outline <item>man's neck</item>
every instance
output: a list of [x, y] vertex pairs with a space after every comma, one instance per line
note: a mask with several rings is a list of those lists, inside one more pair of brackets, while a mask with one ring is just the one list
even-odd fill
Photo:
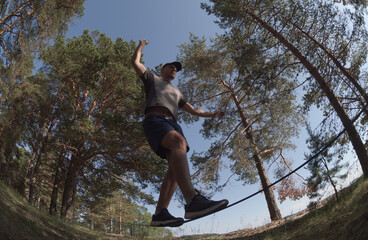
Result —
[[171, 79], [167, 79], [161, 76], [162, 79], [171, 83], [172, 83], [172, 82], [174, 79], [169, 80]]

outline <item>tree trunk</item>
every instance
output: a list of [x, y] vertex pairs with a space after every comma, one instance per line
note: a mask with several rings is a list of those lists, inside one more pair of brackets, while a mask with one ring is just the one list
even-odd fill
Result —
[[75, 198], [75, 195], [79, 176], [82, 169], [82, 162], [80, 158], [74, 154], [73, 154], [71, 158], [70, 164], [68, 169], [67, 176], [65, 183], [61, 211], [61, 218], [66, 218], [67, 221], [71, 221], [73, 217], [73, 210]]
[[330, 174], [330, 171], [327, 164], [326, 160], [323, 158], [322, 157], [322, 161], [326, 169], [326, 173], [328, 174], [326, 174], [334, 190], [337, 202], [339, 199], [339, 195], [336, 185], [333, 180]]
[[119, 214], [119, 234], [122, 235], [122, 199], [120, 199], [120, 203]]
[[65, 157], [65, 153], [63, 153], [59, 158], [58, 164], [55, 173], [55, 177], [53, 185], [53, 190], [51, 196], [49, 212], [52, 216], [57, 210], [57, 203], [59, 188], [63, 176], [63, 172], [62, 169], [64, 165]]
[[[332, 61], [341, 72], [354, 86], [358, 91], [363, 98], [364, 98], [366, 105], [368, 102], [368, 95], [367, 93], [359, 83], [338, 60], [333, 54], [331, 51], [330, 51], [319, 42], [312, 36], [307, 32], [305, 31], [295, 23], [291, 22], [291, 20], [286, 20], [290, 23], [306, 36], [308, 38], [316, 44]], [[365, 113], [368, 114], [367, 111], [366, 109]]]
[[[263, 188], [265, 188], [271, 184], [268, 177], [266, 170], [263, 163], [263, 160], [252, 133], [252, 130], [250, 126], [247, 118], [236, 95], [232, 89], [223, 82], [223, 83], [230, 91], [239, 113], [242, 120], [243, 126], [246, 130], [246, 136], [250, 141], [253, 153], [253, 160], [255, 161], [257, 169], [261, 182]], [[273, 221], [282, 219], [281, 213], [277, 205], [276, 200], [272, 188], [267, 188], [264, 192], [271, 220]]]
[[110, 207], [110, 233], [113, 233], [113, 207], [111, 202]]
[[31, 170], [32, 173], [29, 184], [29, 198], [28, 200], [30, 204], [32, 204], [34, 197], [35, 194], [37, 190], [37, 186], [39, 183], [39, 173], [42, 159], [41, 158], [45, 148], [45, 144], [41, 143], [41, 148], [37, 155], [36, 163], [33, 170]]
[[32, 204], [33, 196], [33, 192], [31, 192], [31, 187], [33, 175], [33, 171], [37, 154], [35, 150], [33, 150], [33, 151], [30, 158], [29, 158], [27, 166], [27, 173], [24, 182], [24, 192], [25, 196], [30, 204]]
[[278, 32], [261, 19], [256, 15], [247, 9], [245, 12], [250, 16], [259, 24], [268, 31], [293, 53], [296, 58], [300, 60], [302, 64], [306, 67], [309, 72], [315, 79], [322, 89], [326, 95], [332, 106], [335, 110], [338, 116], [342, 122], [344, 126], [355, 151], [359, 160], [365, 177], [368, 177], [368, 153], [354, 125], [351, 124], [351, 120], [338, 99], [328, 84], [318, 71], [295, 46], [286, 39]]
[[31, 157], [28, 162], [27, 172], [24, 184], [26, 188], [26, 194], [28, 191], [28, 201], [31, 205], [32, 204], [34, 196], [36, 185], [38, 182], [38, 176], [39, 170], [41, 163], [41, 155], [44, 153], [45, 149], [45, 143], [47, 140], [48, 135], [45, 137], [42, 135], [44, 132], [47, 126], [47, 121], [44, 121], [44, 122], [37, 135], [34, 142], [35, 142], [32, 146], [33, 151]]
[[[251, 141], [253, 141], [252, 147], [254, 152], [253, 154], [253, 158], [256, 164], [256, 165], [261, 182], [263, 188], [265, 188], [271, 184], [267, 175], [267, 173], [263, 163], [263, 160], [260, 155], [260, 152], [254, 141], [254, 139], [251, 135]], [[280, 211], [277, 205], [275, 195], [274, 197], [273, 188], [269, 188], [264, 191], [270, 215], [271, 221], [283, 219]]]

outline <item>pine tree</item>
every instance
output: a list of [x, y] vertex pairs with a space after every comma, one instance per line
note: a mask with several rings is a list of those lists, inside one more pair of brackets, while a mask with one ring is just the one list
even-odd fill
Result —
[[[75, 16], [81, 16], [83, 13], [82, 0], [58, 1], [51, 0], [45, 1], [25, 1], [3, 0], [0, 4], [0, 91], [0, 164], [3, 171], [10, 174], [14, 171], [17, 172], [18, 180], [14, 183], [21, 192], [25, 191], [23, 183], [26, 181], [24, 172], [30, 172], [29, 163], [25, 163], [17, 157], [19, 152], [28, 152], [22, 148], [30, 135], [25, 126], [31, 127], [31, 125], [36, 126], [36, 119], [33, 106], [27, 103], [35, 103], [36, 98], [40, 99], [40, 85], [37, 83], [33, 84], [28, 78], [32, 75], [33, 61], [36, 56], [48, 42], [51, 39], [67, 30], [67, 24], [70, 23]], [[34, 159], [38, 158], [40, 148], [44, 145], [37, 141], [29, 158]], [[42, 136], [37, 138], [42, 141]], [[21, 165], [22, 171], [19, 171]], [[25, 167], [29, 168], [24, 170]]]
[[[346, 178], [346, 174], [341, 174], [341, 169], [345, 168], [347, 164], [342, 164], [343, 158], [346, 152], [344, 149], [345, 148], [338, 147], [334, 148], [330, 148], [323, 152], [318, 157], [314, 159], [309, 163], [307, 168], [311, 172], [311, 176], [308, 179], [308, 184], [311, 190], [310, 195], [311, 198], [317, 198], [322, 196], [321, 190], [325, 188], [328, 184], [333, 188], [335, 196], [338, 201], [339, 195], [337, 187], [338, 180]], [[311, 151], [311, 153], [306, 155], [307, 160], [314, 155], [334, 137], [327, 134], [324, 137], [321, 133], [312, 131], [308, 125], [307, 131], [310, 136], [307, 142], [308, 143], [308, 147]], [[344, 144], [344, 139], [340, 139], [337, 143], [338, 146]]]
[[[209, 150], [201, 155], [195, 154], [191, 159], [198, 168], [203, 181], [207, 183], [213, 182], [217, 184], [221, 164], [220, 159], [225, 156], [232, 160], [231, 171], [246, 183], [255, 183], [257, 174], [264, 189], [271, 184], [265, 165], [273, 160], [284, 161], [281, 157], [282, 151], [294, 147], [289, 139], [297, 134], [300, 121], [302, 116], [298, 114], [297, 107], [294, 103], [295, 96], [289, 92], [293, 87], [293, 83], [288, 80], [287, 76], [292, 75], [294, 70], [290, 68], [285, 72], [284, 67], [290, 64], [287, 55], [280, 54], [280, 58], [273, 58], [267, 55], [267, 47], [255, 42], [248, 41], [241, 50], [233, 48], [233, 39], [225, 37], [219, 37], [213, 40], [213, 45], [207, 48], [205, 44], [206, 40], [191, 35], [190, 43], [181, 45], [181, 54], [178, 59], [185, 65], [183, 79], [180, 79], [180, 87], [185, 95], [189, 97], [191, 101], [210, 110], [221, 108], [226, 111], [226, 116], [219, 121], [212, 119], [204, 121], [202, 133], [207, 138], [221, 138], [214, 142]], [[272, 189], [266, 189], [265, 194], [270, 214], [271, 220], [281, 219], [281, 215], [276, 203], [275, 197]], [[236, 59], [242, 59], [242, 68], [237, 67]], [[185, 118], [187, 122], [194, 121], [190, 118]]]
[[[303, 17], [315, 16], [308, 11], [316, 12], [321, 10], [318, 6], [319, 1], [313, 1], [311, 8], [306, 12], [299, 8], [294, 4], [282, 1], [265, 1], [261, 2], [245, 1], [227, 1], [226, 3], [218, 1], [210, 1], [215, 4], [211, 6], [207, 4], [202, 5], [209, 13], [214, 14], [220, 18], [219, 22], [221, 27], [231, 29], [232, 32], [241, 33], [246, 32], [250, 29], [254, 29], [254, 37], [266, 36], [274, 38], [283, 46], [294, 55], [294, 56], [307, 71], [307, 72], [315, 82], [310, 82], [311, 86], [319, 91], [314, 91], [316, 97], [321, 102], [328, 97], [326, 103], [333, 108], [334, 112], [339, 118], [343, 125], [347, 129], [347, 133], [362, 167], [365, 176], [368, 176], [368, 154], [357, 130], [356, 127], [350, 125], [351, 120], [337, 95], [337, 87], [328, 74], [328, 65], [322, 63], [326, 56], [320, 57], [318, 47], [307, 39], [302, 37], [299, 32], [290, 30], [284, 20], [290, 18], [300, 19]], [[328, 44], [334, 44], [345, 47], [345, 49], [351, 53], [350, 47], [342, 42], [345, 40], [349, 41], [349, 36], [344, 35], [343, 39], [326, 38], [325, 46]], [[331, 32], [330, 28], [328, 33], [323, 31], [324, 27], [316, 23], [310, 26], [318, 32], [326, 33], [326, 37]], [[316, 21], [316, 19], [310, 18], [310, 21]], [[296, 8], [289, 8], [291, 6]]]
[[75, 203], [81, 176], [88, 175], [92, 172], [109, 173], [109, 178], [120, 177], [131, 172], [137, 173], [135, 177], [137, 184], [146, 185], [146, 181], [157, 182], [163, 174], [164, 170], [162, 166], [163, 160], [152, 156], [143, 134], [141, 125], [144, 102], [142, 84], [135, 74], [129, 63], [131, 55], [136, 43], [123, 41], [120, 37], [114, 42], [103, 34], [85, 31], [81, 36], [70, 39], [58, 38], [54, 45], [42, 53], [41, 58], [45, 64], [42, 72], [48, 81], [57, 83], [61, 89], [62, 95], [58, 105], [60, 114], [54, 132], [54, 138], [51, 145], [63, 146], [68, 153], [65, 162], [68, 166], [63, 191], [63, 198], [61, 210], [61, 216], [73, 220], [73, 207]]

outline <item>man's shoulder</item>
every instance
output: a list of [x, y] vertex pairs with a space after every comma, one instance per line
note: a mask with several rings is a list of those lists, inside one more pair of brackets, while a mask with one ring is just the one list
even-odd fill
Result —
[[161, 77], [160, 77], [151, 71], [147, 69], [143, 74], [141, 77], [143, 79], [150, 79], [155, 80], [153, 79], [162, 80]]

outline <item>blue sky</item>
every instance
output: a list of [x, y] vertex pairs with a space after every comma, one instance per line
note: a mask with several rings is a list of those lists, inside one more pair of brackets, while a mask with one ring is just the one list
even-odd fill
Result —
[[152, 67], [175, 58], [178, 52], [177, 46], [187, 40], [190, 32], [200, 35], [204, 35], [209, 37], [214, 36], [216, 32], [219, 32], [217, 25], [213, 23], [214, 18], [207, 15], [200, 7], [200, 1], [192, 0], [158, 0], [154, 1], [150, 0], [136, 0], [132, 1], [122, 0], [109, 0], [105, 1], [93, 0], [87, 0], [84, 5], [85, 7], [84, 15], [81, 19], [77, 19], [71, 27], [67, 36], [79, 35], [83, 29], [96, 30], [106, 34], [113, 39], [117, 37], [121, 37], [125, 40], [133, 40], [138, 42], [139, 39], [147, 39], [151, 44], [144, 50], [146, 65]]
[[[214, 22], [216, 19], [200, 8], [200, 3], [206, 1], [189, 0], [105, 0], [86, 0], [85, 5], [84, 16], [79, 19], [75, 19], [65, 36], [70, 37], [81, 35], [84, 29], [97, 30], [113, 39], [120, 37], [128, 41], [132, 40], [137, 42], [141, 39], [147, 39], [150, 43], [144, 49], [144, 59], [146, 67], [153, 68], [159, 64], [175, 60], [179, 52], [178, 45], [188, 41], [190, 33], [208, 38], [215, 37], [216, 33], [222, 32]], [[263, 193], [255, 197], [226, 210], [186, 224], [179, 228], [171, 229], [176, 236], [191, 234], [218, 233], [227, 233], [241, 229], [263, 225], [269, 222], [269, 216], [265, 199]], [[214, 195], [214, 199], [227, 198], [232, 203], [245, 197], [260, 189], [260, 184], [251, 185], [244, 185], [233, 180], [228, 185], [224, 191]], [[182, 126], [191, 148], [188, 157], [192, 154], [193, 150], [197, 152], [205, 151], [209, 146], [209, 142], [204, 140], [199, 133], [201, 125], [197, 124]], [[283, 216], [298, 212], [306, 207], [308, 200], [304, 199], [293, 202], [287, 200], [282, 204], [278, 204]], [[286, 157], [294, 157], [294, 168], [304, 161], [305, 143], [305, 131], [300, 139], [295, 139], [295, 143], [298, 147], [295, 151], [286, 153]], [[169, 207], [169, 211], [176, 216], [184, 216], [184, 209], [177, 201], [173, 201]], [[320, 114], [314, 114], [315, 124], [322, 120]], [[222, 174], [224, 182], [229, 174], [225, 169]], [[154, 212], [154, 206], [146, 206], [150, 212]], [[271, 182], [276, 181], [271, 176]], [[307, 174], [305, 170], [303, 175]]]

